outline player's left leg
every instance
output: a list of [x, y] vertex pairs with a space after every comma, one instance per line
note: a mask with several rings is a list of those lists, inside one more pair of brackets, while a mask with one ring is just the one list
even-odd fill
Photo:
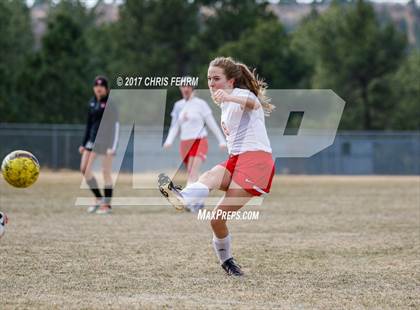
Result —
[[80, 167], [81, 172], [83, 175], [90, 189], [95, 197], [95, 204], [87, 208], [88, 213], [93, 213], [97, 211], [103, 198], [101, 191], [99, 190], [97, 182], [93, 174], [93, 165], [97, 156], [95, 152], [89, 150], [85, 150], [82, 155]]
[[98, 214], [107, 214], [111, 212], [111, 202], [113, 194], [112, 170], [112, 165], [113, 155], [107, 154], [102, 156], [102, 173], [104, 180], [104, 197], [103, 202], [100, 207], [96, 212]]
[[233, 181], [232, 181], [224, 197], [219, 202], [213, 211], [215, 216], [211, 221], [211, 225], [213, 232], [213, 245], [217, 256], [221, 264], [222, 268], [226, 271], [228, 275], [240, 276], [244, 275], [239, 265], [237, 265], [232, 256], [231, 237], [226, 223], [228, 215], [241, 209], [253, 196], [253, 195], [243, 189]]

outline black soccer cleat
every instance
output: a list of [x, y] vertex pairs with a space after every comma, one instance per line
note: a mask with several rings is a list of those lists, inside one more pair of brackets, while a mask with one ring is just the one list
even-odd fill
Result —
[[174, 185], [171, 179], [166, 174], [162, 173], [160, 173], [158, 177], [158, 184], [159, 190], [161, 193], [170, 203], [176, 210], [180, 211], [184, 209], [184, 204], [181, 193], [179, 192], [183, 189], [180, 186], [176, 185]]
[[184, 188], [180, 185], [174, 185], [174, 188], [179, 191], [182, 191], [183, 189]]
[[231, 258], [227, 260], [221, 265], [222, 267], [229, 276], [243, 276], [244, 274], [242, 271], [240, 266], [235, 262], [233, 258]]

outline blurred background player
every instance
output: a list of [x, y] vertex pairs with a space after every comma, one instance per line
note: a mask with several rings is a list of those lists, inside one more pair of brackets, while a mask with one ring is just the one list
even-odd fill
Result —
[[164, 144], [164, 148], [168, 148], [172, 146], [174, 140], [180, 131], [180, 152], [181, 158], [187, 169], [188, 174], [187, 185], [198, 180], [200, 168], [207, 155], [208, 149], [207, 131], [206, 126], [211, 130], [218, 140], [220, 149], [224, 150], [226, 147], [226, 143], [222, 133], [214, 118], [211, 110], [207, 103], [202, 99], [195, 96], [194, 91], [192, 86], [185, 85], [180, 87], [180, 89], [183, 99], [176, 102], [171, 113], [172, 120], [170, 129], [166, 140]]
[[160, 190], [165, 192], [168, 199], [175, 207], [193, 205], [202, 202], [209, 194], [211, 190], [218, 189], [227, 192], [214, 209], [216, 215], [220, 209], [222, 216], [216, 216], [210, 221], [213, 232], [213, 246], [222, 267], [228, 275], [242, 276], [243, 272], [233, 259], [231, 247], [231, 236], [226, 224], [226, 215], [230, 212], [238, 211], [253, 197], [269, 193], [274, 173], [274, 162], [271, 148], [266, 129], [264, 116], [269, 114], [275, 108], [264, 95], [266, 84], [256, 78], [246, 65], [236, 62], [230, 58], [218, 57], [211, 62], [208, 69], [208, 84], [214, 101], [220, 106], [222, 111], [221, 118], [222, 127], [226, 137], [229, 156], [228, 160], [216, 166], [202, 175], [197, 182], [190, 184], [180, 192], [169, 178], [161, 173], [159, 177]]
[[[94, 81], [93, 90], [94, 94], [93, 98], [89, 101], [89, 106], [85, 133], [82, 144], [79, 148], [81, 155], [80, 169], [90, 189], [95, 196], [96, 203], [88, 208], [88, 213], [106, 214], [111, 212], [111, 201], [113, 193], [112, 180], [111, 171], [112, 173], [112, 162], [118, 142], [119, 130], [118, 114], [114, 106], [108, 104], [109, 88], [107, 79], [103, 76], [97, 76]], [[92, 166], [98, 154], [102, 161], [102, 173], [104, 180], [104, 192], [102, 193], [98, 187], [98, 184], [92, 172]], [[106, 115], [106, 119], [103, 119], [105, 108], [109, 106]], [[97, 136], [99, 128], [102, 123], [101, 134]]]
[[4, 235], [5, 231], [5, 225], [7, 224], [8, 220], [7, 216], [4, 213], [0, 212], [0, 238]]

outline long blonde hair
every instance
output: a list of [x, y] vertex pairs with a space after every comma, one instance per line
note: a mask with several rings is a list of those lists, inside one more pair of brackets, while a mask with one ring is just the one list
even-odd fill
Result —
[[244, 63], [237, 62], [230, 57], [218, 57], [210, 62], [209, 66], [219, 67], [223, 69], [227, 79], [234, 79], [234, 87], [238, 88], [247, 89], [249, 90], [257, 96], [261, 104], [265, 114], [267, 116], [274, 110], [275, 106], [270, 103], [271, 99], [265, 95], [267, 85], [264, 80], [259, 78], [257, 74], [255, 68], [252, 72]]

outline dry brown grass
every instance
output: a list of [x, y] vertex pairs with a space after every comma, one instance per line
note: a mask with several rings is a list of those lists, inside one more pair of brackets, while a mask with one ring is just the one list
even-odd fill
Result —
[[[265, 200], [263, 206], [250, 208], [261, 210], [259, 221], [235, 221], [230, 224], [234, 245], [234, 255], [246, 271], [246, 277], [239, 279], [226, 277], [218, 265], [211, 246], [211, 234], [208, 222], [198, 221], [194, 215], [176, 212], [167, 206], [149, 207], [116, 207], [112, 216], [87, 215], [83, 208], [74, 206], [76, 196], [88, 193], [79, 189], [80, 175], [71, 172], [57, 173], [44, 172], [37, 184], [27, 190], [17, 190], [0, 181], [1, 204], [0, 209], [9, 215], [10, 220], [5, 237], [0, 241], [0, 308], [125, 308], [272, 308], [295, 309], [364, 308], [420, 308], [419, 287], [420, 177], [277, 177], [271, 196]], [[123, 176], [117, 195], [133, 195], [128, 178]]]

